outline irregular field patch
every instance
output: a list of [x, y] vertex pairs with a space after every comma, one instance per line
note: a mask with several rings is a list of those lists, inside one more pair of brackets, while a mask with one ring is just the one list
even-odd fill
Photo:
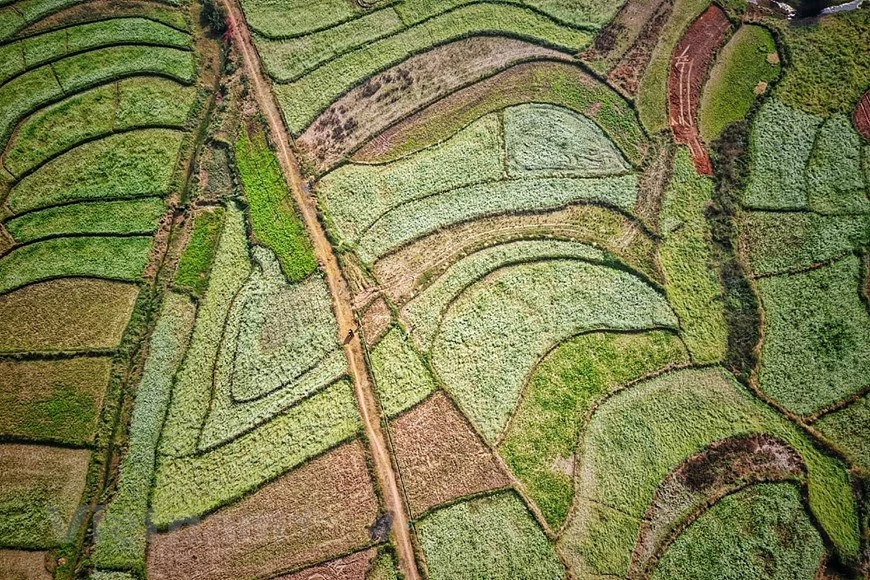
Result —
[[191, 235], [179, 260], [173, 281], [173, 285], [176, 289], [188, 292], [198, 298], [204, 294], [208, 286], [212, 264], [214, 260], [223, 223], [224, 211], [223, 206], [212, 209], [205, 209], [195, 212]]
[[53, 440], [75, 445], [90, 444], [93, 440], [104, 395], [110, 378], [111, 360], [107, 357], [78, 357], [80, 358], [39, 361], [0, 362], [0, 433], [5, 436], [45, 441]]
[[54, 547], [66, 538], [67, 530], [75, 514], [85, 487], [85, 480], [90, 453], [86, 450], [77, 450], [35, 445], [5, 444], [0, 446], [0, 528], [0, 545], [33, 549]]
[[4, 323], [0, 328], [0, 352], [112, 349], [119, 343], [132, 311], [139, 289], [136, 285], [103, 280], [85, 279], [61, 279], [31, 285], [0, 297], [0, 318]]
[[367, 550], [356, 553], [287, 575], [279, 576], [279, 580], [366, 580], [370, 578], [368, 574], [377, 554], [375, 547]]
[[427, 397], [437, 387], [430, 373], [421, 360], [411, 343], [411, 339], [398, 327], [394, 327], [375, 345], [370, 354], [372, 373], [376, 383], [378, 395], [384, 414], [389, 417], [393, 416], [415, 405]]
[[863, 136], [866, 141], [870, 141], [870, 90], [868, 90], [862, 97], [856, 106], [853, 115], [853, 121], [859, 133]]
[[[608, 79], [631, 95], [637, 95], [641, 80], [651, 60], [658, 41], [672, 14], [673, 4], [667, 1], [659, 2], [639, 2], [644, 6], [634, 9], [630, 9], [637, 5], [626, 5], [628, 15], [625, 20], [631, 21], [630, 26], [633, 28], [642, 24], [643, 26], [634, 42], [608, 74]], [[637, 24], [638, 17], [644, 14], [649, 7], [656, 10]], [[617, 39], [622, 38], [624, 33], [620, 32]], [[618, 23], [614, 21], [610, 23], [615, 27]], [[620, 39], [613, 44], [621, 44]], [[599, 63], [593, 63], [594, 67]]]
[[12, 550], [0, 549], [0, 568], [14, 580], [52, 580], [54, 576], [46, 568], [45, 563], [49, 553], [41, 551], [34, 551]]
[[510, 485], [510, 480], [503, 472], [491, 452], [446, 395], [439, 392], [393, 421], [391, 425], [395, 456], [413, 515], [418, 516], [439, 505], [461, 497]]
[[865, 395], [845, 408], [826, 415], [814, 423], [815, 427], [834, 442], [836, 446], [842, 450], [848, 459], [858, 466], [864, 469], [870, 469], [870, 396]]
[[170, 532], [151, 535], [148, 558], [149, 578], [174, 579], [195, 569], [206, 573], [209, 578], [234, 578], [275, 574], [370, 544], [369, 527], [378, 515], [378, 505], [362, 446], [358, 441], [344, 445], [271, 482], [244, 499], [205, 518], [199, 522]]

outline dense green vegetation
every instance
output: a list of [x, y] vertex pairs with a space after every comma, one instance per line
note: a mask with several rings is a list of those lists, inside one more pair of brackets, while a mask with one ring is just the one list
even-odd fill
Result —
[[173, 284], [177, 289], [189, 292], [196, 297], [202, 296], [207, 287], [212, 263], [214, 259], [223, 223], [224, 207], [219, 207], [209, 211], [199, 211], [194, 218], [194, 224], [187, 244], [178, 264]]

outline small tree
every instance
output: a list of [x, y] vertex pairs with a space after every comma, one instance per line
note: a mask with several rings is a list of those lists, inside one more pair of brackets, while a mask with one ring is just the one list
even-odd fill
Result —
[[215, 35], [220, 36], [226, 33], [228, 27], [226, 11], [223, 6], [218, 4], [215, 0], [203, 0], [203, 9], [201, 16], [204, 25], [208, 27]]

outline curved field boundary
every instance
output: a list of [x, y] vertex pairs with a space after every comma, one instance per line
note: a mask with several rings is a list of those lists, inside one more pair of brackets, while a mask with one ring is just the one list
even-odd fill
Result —
[[870, 90], [868, 90], [857, 104], [853, 114], [853, 119], [855, 126], [858, 131], [866, 141], [870, 141]]
[[750, 485], [763, 482], [795, 481], [805, 485], [806, 467], [802, 458], [792, 446], [777, 437], [765, 434], [752, 434], [747, 436], [736, 436], [714, 442], [705, 449], [687, 458], [665, 478], [659, 486], [641, 523], [640, 533], [633, 552], [630, 577], [646, 578], [651, 574], [657, 562], [683, 530], [721, 499]]
[[439, 276], [453, 264], [465, 256], [491, 245], [519, 240], [545, 239], [583, 242], [601, 247], [644, 276], [659, 284], [664, 282], [656, 261], [656, 243], [637, 222], [612, 209], [595, 205], [579, 204], [559, 210], [499, 216], [481, 219], [444, 228], [384, 256], [373, 264], [374, 272], [383, 292], [401, 307], [429, 280]]
[[180, 32], [190, 33], [191, 29], [184, 12], [159, 1], [125, 0], [119, 3], [115, 0], [89, 0], [88, 2], [71, 6], [29, 25], [19, 31], [9, 43], [38, 35], [84, 24], [120, 18], [140, 18], [163, 24]]
[[30, 37], [2, 47], [3, 52], [10, 51], [20, 51], [24, 67], [17, 73], [0, 75], [0, 88], [31, 69], [69, 57], [76, 56], [90, 51], [113, 46], [152, 46], [185, 49], [191, 49], [191, 36], [161, 23], [146, 19], [132, 16], [124, 18], [104, 20], [92, 23], [88, 23]]
[[332, 60], [298, 80], [287, 84], [277, 84], [274, 90], [282, 107], [284, 116], [291, 131], [297, 135], [335, 100], [371, 76], [421, 52], [425, 52], [438, 45], [473, 35], [498, 35], [521, 39], [569, 52], [579, 50], [589, 39], [588, 35], [566, 29], [546, 18], [524, 8], [508, 5], [473, 4], [464, 6], [386, 39], [368, 45]]
[[296, 142], [315, 162], [315, 169], [319, 174], [328, 171], [347, 155], [395, 123], [447, 95], [522, 62], [541, 59], [555, 60], [572, 58], [557, 51], [522, 41], [497, 37], [475, 36], [449, 43], [417, 56], [372, 77], [336, 101], [311, 124]]
[[620, 95], [575, 65], [550, 61], [520, 64], [468, 87], [459, 90], [388, 128], [353, 154], [353, 161], [363, 163], [385, 163], [445, 141], [457, 132], [484, 116], [511, 106], [532, 102], [557, 105], [571, 109], [597, 123], [633, 165], [639, 166], [646, 155], [649, 143], [633, 109]]
[[731, 25], [725, 12], [717, 6], [713, 5], [704, 12], [686, 31], [673, 53], [668, 83], [669, 120], [676, 142], [687, 145], [691, 153], [696, 169], [701, 175], [712, 175], [712, 164], [705, 146], [701, 141], [698, 126], [698, 111], [702, 89], [717, 52], [725, 43], [727, 34]]

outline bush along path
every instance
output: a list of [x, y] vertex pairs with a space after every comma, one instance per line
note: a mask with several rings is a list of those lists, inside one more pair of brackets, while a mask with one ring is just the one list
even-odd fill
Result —
[[342, 341], [354, 384], [354, 390], [370, 448], [376, 474], [388, 509], [392, 518], [392, 530], [401, 571], [408, 580], [420, 579], [415, 560], [406, 503], [400, 492], [392, 461], [381, 424], [376, 399], [366, 365], [364, 351], [356, 327], [348, 285], [342, 274], [332, 247], [317, 217], [313, 199], [304, 193], [302, 177], [297, 160], [288, 147], [290, 139], [264, 76], [258, 54], [254, 48], [242, 11], [234, 0], [222, 0], [227, 10], [228, 29], [244, 60], [251, 87], [261, 111], [267, 120], [277, 148], [277, 156], [314, 246], [314, 252], [325, 273], [339, 329], [339, 336]]

